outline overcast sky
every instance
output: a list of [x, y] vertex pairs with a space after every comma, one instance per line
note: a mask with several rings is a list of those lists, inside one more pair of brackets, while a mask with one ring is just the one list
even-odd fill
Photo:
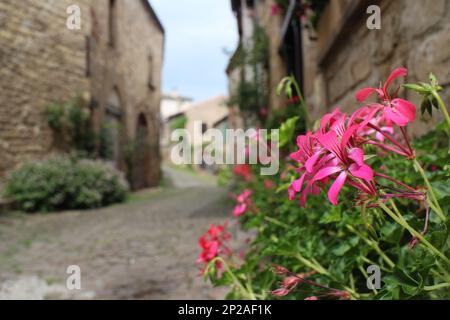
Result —
[[238, 39], [236, 20], [232, 14], [230, 0], [149, 0], [165, 29], [166, 33], [165, 55], [163, 69], [163, 92], [168, 92], [176, 89], [179, 94], [190, 97], [197, 101], [220, 94], [227, 94], [227, 80], [225, 72], [229, 57], [224, 53], [224, 49], [231, 51], [235, 49]]

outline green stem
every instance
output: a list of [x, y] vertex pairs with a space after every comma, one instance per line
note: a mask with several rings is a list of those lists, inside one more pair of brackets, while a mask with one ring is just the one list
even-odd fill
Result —
[[289, 230], [290, 226], [276, 219], [266, 216], [263, 218], [267, 221], [282, 227]]
[[[434, 203], [434, 210], [438, 215], [440, 219], [445, 223], [447, 219], [443, 212], [443, 211], [438, 202], [437, 198], [430, 182], [425, 172], [420, 164], [416, 159], [413, 160], [414, 165], [419, 172], [423, 178], [425, 182], [428, 189], [429, 194], [431, 197]], [[432, 205], [431, 202], [430, 205]]]
[[[375, 262], [370, 259], [369, 259], [365, 257], [361, 257], [362, 261], [365, 262], [370, 265], [377, 265], [379, 264]], [[392, 269], [389, 269], [384, 266], [380, 266], [380, 269], [387, 272], [392, 272]]]
[[437, 91], [433, 90], [432, 93], [432, 94], [436, 99], [438, 102], [439, 106], [441, 110], [444, 115], [444, 116], [450, 131], [450, 117], [445, 105], [439, 94], [438, 95]]
[[378, 205], [396, 222], [400, 225], [407, 230], [420, 241], [420, 243], [424, 245], [429, 251], [438, 256], [450, 266], [450, 259], [449, 259], [440, 251], [436, 248], [428, 241], [423, 237], [421, 233], [420, 233], [410, 226], [404, 218], [398, 216], [381, 201], [378, 201]]
[[450, 282], [450, 275], [446, 268], [442, 266], [439, 262], [438, 260], [436, 264], [438, 266], [439, 270], [443, 273], [445, 277], [447, 282]]
[[436, 285], [430, 286], [424, 286], [424, 290], [429, 291], [437, 290], [443, 288], [450, 287], [450, 283], [441, 283]]
[[294, 76], [291, 76], [293, 85], [294, 85], [295, 89], [300, 100], [301, 105], [303, 110], [302, 110], [304, 114], [306, 127], [309, 128], [309, 120], [307, 107], [301, 91], [299, 86]]
[[441, 274], [437, 271], [433, 269], [431, 269], [430, 272], [437, 278], [439, 278], [450, 283], [450, 277], [448, 277], [444, 274]]
[[394, 268], [395, 267], [395, 263], [383, 252], [375, 241], [371, 240], [366, 237], [361, 233], [356, 230], [356, 229], [349, 225], [347, 225], [347, 227], [350, 231], [354, 233], [364, 240], [368, 245], [374, 249], [389, 266], [390, 268]]
[[323, 275], [330, 276], [329, 272], [319, 264], [318, 263], [314, 263], [309, 260], [305, 258], [299, 253], [298, 252], [295, 256], [298, 260], [306, 266]]
[[224, 267], [226, 272], [230, 275], [232, 279], [234, 284], [240, 289], [243, 295], [247, 297], [251, 300], [256, 300], [256, 298], [251, 290], [248, 290], [248, 288], [245, 288], [242, 284], [229, 267], [227, 263], [222, 259], [222, 258], [218, 257], [212, 260], [211, 260], [208, 266], [213, 265], [218, 261], [222, 263]]
[[[365, 271], [361, 265], [358, 266], [358, 267], [360, 271], [366, 279], [369, 277], [366, 271]], [[378, 293], [376, 289], [374, 287], [372, 290], [374, 294], [377, 294]]]

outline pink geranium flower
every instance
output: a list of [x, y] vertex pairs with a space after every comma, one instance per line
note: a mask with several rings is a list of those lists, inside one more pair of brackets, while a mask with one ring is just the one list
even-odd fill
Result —
[[381, 101], [382, 102], [373, 105], [376, 111], [382, 110], [385, 115], [386, 119], [390, 120], [400, 127], [406, 126], [410, 122], [414, 121], [416, 114], [416, 109], [415, 105], [408, 101], [400, 98], [392, 98], [388, 91], [388, 88], [392, 81], [397, 78], [406, 76], [408, 72], [406, 68], [396, 68], [390, 75], [383, 86], [379, 88], [363, 88], [356, 93], [356, 100], [360, 102], [366, 101], [368, 97], [374, 93], [377, 93]]
[[[202, 265], [201, 272], [203, 273], [205, 266], [211, 261], [215, 258], [221, 255], [231, 255], [231, 250], [226, 246], [226, 242], [230, 240], [231, 236], [226, 230], [228, 224], [221, 225], [217, 225], [211, 224], [209, 228], [206, 233], [201, 236], [198, 243], [201, 249], [201, 251], [197, 260], [198, 264]], [[220, 269], [221, 265], [218, 261], [215, 266]]]
[[370, 108], [362, 108], [356, 112], [352, 116], [352, 121], [358, 118], [363, 122], [369, 117], [367, 125], [363, 125], [360, 129], [359, 133], [361, 137], [370, 137], [374, 136], [377, 141], [384, 142], [385, 140], [386, 134], [393, 135], [394, 133], [394, 125], [393, 121], [387, 118], [386, 114], [381, 114], [377, 116], [372, 116]]
[[[327, 133], [318, 136], [318, 140], [324, 147], [328, 151], [335, 156], [325, 166], [317, 172], [313, 179], [314, 181], [321, 180], [327, 177], [338, 175], [328, 191], [328, 198], [332, 204], [337, 205], [338, 196], [349, 175], [352, 177], [363, 180], [370, 184], [374, 174], [372, 169], [364, 163], [364, 153], [362, 149], [355, 147], [350, 147], [345, 139], [345, 133], [341, 140], [339, 140], [336, 131], [331, 131]], [[360, 185], [359, 181], [354, 181], [353, 186]], [[368, 190], [363, 188], [364, 192]]]
[[251, 199], [250, 198], [253, 192], [249, 189], [245, 189], [242, 193], [237, 196], [236, 199], [237, 203], [233, 210], [233, 215], [234, 217], [238, 217], [242, 215], [246, 212], [248, 208], [251, 203]]
[[373, 170], [364, 163], [364, 153], [362, 149], [358, 147], [356, 134], [360, 124], [353, 124], [337, 107], [333, 112], [326, 115], [321, 119], [319, 130], [314, 134], [308, 132], [306, 135], [297, 137], [297, 145], [300, 149], [291, 155], [291, 158], [298, 162], [302, 166], [297, 170], [303, 174], [289, 186], [288, 193], [290, 200], [294, 199], [296, 194], [302, 190], [304, 182], [306, 181], [306, 185], [302, 192], [301, 199], [301, 204], [303, 207], [308, 193], [314, 194], [318, 193], [320, 189], [330, 178], [335, 179], [328, 192], [328, 197], [331, 203], [337, 206], [337, 201], [340, 191], [345, 183], [357, 188], [363, 192], [373, 194], [375, 191], [372, 183], [373, 175]]
[[[301, 193], [300, 200], [300, 205], [304, 208], [308, 194], [317, 194], [320, 192], [320, 188], [316, 185], [312, 179], [318, 168], [317, 162], [323, 149], [318, 143], [316, 137], [311, 132], [307, 132], [306, 135], [297, 136], [297, 145], [299, 149], [298, 151], [291, 154], [290, 157], [300, 164], [300, 168], [296, 170], [302, 174], [299, 179], [294, 180], [288, 188], [288, 195], [290, 200], [294, 200], [297, 193]], [[303, 188], [304, 181], [307, 185]]]

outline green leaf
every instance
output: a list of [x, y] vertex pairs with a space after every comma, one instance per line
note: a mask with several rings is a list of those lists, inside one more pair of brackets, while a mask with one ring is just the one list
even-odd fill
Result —
[[338, 256], [342, 256], [346, 253], [351, 249], [351, 245], [346, 242], [342, 242], [341, 244], [336, 247], [336, 248], [332, 250], [333, 253]]
[[299, 115], [294, 117], [290, 118], [283, 123], [280, 128], [279, 144], [280, 148], [291, 142], [292, 140], [295, 129], [296, 124], [299, 119]]
[[415, 279], [405, 271], [401, 269], [397, 268], [395, 268], [393, 273], [386, 275], [383, 276], [383, 280], [386, 284], [395, 285], [400, 285], [404, 286], [417, 287], [421, 285], [421, 281]]
[[442, 199], [448, 196], [450, 196], [450, 179], [448, 179], [446, 180], [436, 181], [431, 183], [432, 187], [435, 192], [436, 196], [438, 200]]
[[420, 94], [429, 94], [430, 92], [427, 88], [422, 85], [418, 84], [404, 84], [403, 87], [407, 89], [411, 90]]
[[[336, 222], [340, 221], [342, 217], [341, 214], [341, 208], [335, 207], [334, 206], [331, 210], [326, 212], [321, 218], [319, 222], [323, 224], [333, 223]], [[337, 208], [339, 209], [334, 209]]]

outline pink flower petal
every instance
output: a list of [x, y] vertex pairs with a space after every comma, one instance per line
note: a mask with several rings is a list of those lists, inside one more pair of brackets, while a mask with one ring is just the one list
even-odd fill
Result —
[[314, 166], [317, 162], [322, 153], [321, 151], [318, 151], [311, 157], [306, 161], [305, 166], [306, 170], [310, 173], [314, 171]]
[[300, 206], [304, 208], [305, 208], [307, 197], [310, 192], [311, 194], [312, 186], [312, 182], [310, 181], [309, 180], [306, 186], [303, 190], [300, 197]]
[[408, 123], [409, 122], [407, 117], [399, 113], [396, 109], [389, 107], [384, 107], [386, 118], [390, 120], [396, 124], [397, 125], [402, 127], [407, 125]]
[[277, 289], [271, 292], [272, 295], [277, 297], [281, 297], [285, 296], [290, 293], [290, 290], [284, 288], [281, 288]]
[[295, 199], [296, 193], [292, 185], [292, 183], [288, 188], [288, 199], [291, 201]]
[[300, 178], [296, 180], [291, 184], [293, 188], [296, 192], [300, 192], [301, 191], [305, 176], [305, 174], [303, 174]]
[[388, 87], [392, 81], [399, 77], [403, 77], [407, 75], [408, 73], [407, 69], [405, 68], [397, 68], [392, 72], [386, 81], [383, 87], [383, 91], [386, 92]]
[[352, 164], [349, 168], [350, 173], [355, 177], [363, 179], [367, 181], [371, 181], [373, 178], [374, 173], [373, 172], [372, 168], [367, 165], [363, 164], [362, 165]]
[[318, 134], [317, 138], [324, 148], [333, 153], [337, 157], [343, 161], [342, 148], [341, 143], [339, 140], [335, 131], [330, 131], [324, 134]]
[[237, 197], [237, 201], [241, 203], [245, 202], [250, 196], [251, 196], [252, 192], [250, 189], [246, 189]]
[[295, 161], [297, 162], [301, 162], [303, 157], [303, 153], [300, 149], [299, 151], [294, 152], [290, 154], [290, 158]]
[[390, 134], [394, 134], [394, 128], [391, 126], [385, 126], [381, 128], [383, 132], [386, 132]]
[[317, 172], [313, 179], [313, 181], [316, 181], [321, 180], [335, 173], [342, 171], [342, 168], [338, 166], [330, 166], [322, 169]]
[[246, 209], [247, 209], [247, 205], [245, 203], [241, 203], [241, 204], [236, 205], [233, 211], [233, 215], [234, 217], [238, 217], [245, 213]]
[[376, 132], [375, 137], [378, 141], [383, 142], [384, 142], [384, 138], [383, 134], [379, 133], [381, 132]]
[[328, 192], [328, 197], [330, 201], [333, 205], [337, 205], [338, 199], [339, 194], [345, 182], [347, 177], [347, 173], [343, 170], [339, 175], [335, 181], [331, 186]]
[[364, 153], [362, 149], [358, 148], [351, 148], [348, 154], [349, 158], [353, 160], [360, 166], [364, 164]]
[[379, 91], [377, 90], [379, 89], [367, 87], [369, 88], [364, 88], [359, 90], [356, 94], [355, 97], [358, 102], [363, 102], [372, 94]]
[[410, 102], [406, 100], [398, 98], [391, 101], [391, 105], [397, 110], [399, 114], [403, 115], [404, 117], [408, 119], [408, 122], [413, 122], [416, 116], [416, 106]]
[[320, 123], [320, 130], [323, 131], [325, 130], [328, 124], [330, 124], [331, 120], [342, 115], [342, 113], [339, 108], [340, 107], [336, 107], [332, 113], [324, 114], [326, 115], [322, 116]]
[[345, 147], [352, 136], [359, 128], [361, 126], [357, 125], [352, 125], [352, 126], [345, 130], [345, 131], [342, 137], [341, 143], [342, 147]]

